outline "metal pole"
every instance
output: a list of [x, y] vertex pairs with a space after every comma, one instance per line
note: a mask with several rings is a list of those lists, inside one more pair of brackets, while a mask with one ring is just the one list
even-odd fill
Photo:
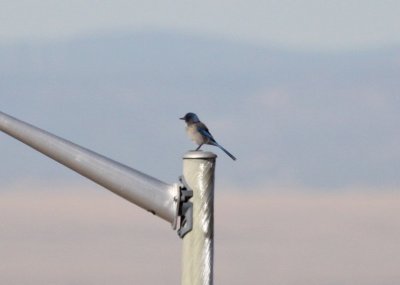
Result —
[[0, 112], [0, 130], [28, 145], [64, 165], [122, 197], [167, 221], [169, 221], [175, 229], [179, 203], [179, 187], [177, 184], [171, 185], [165, 183], [150, 176], [80, 146], [10, 116], [4, 113]]
[[216, 155], [210, 152], [196, 151], [192, 151], [185, 154], [183, 158], [183, 175], [184, 181], [193, 192], [193, 197], [189, 200], [193, 205], [193, 218], [192, 231], [188, 232], [183, 238], [182, 271], [182, 285], [213, 285], [213, 261], [214, 215], [214, 179]]

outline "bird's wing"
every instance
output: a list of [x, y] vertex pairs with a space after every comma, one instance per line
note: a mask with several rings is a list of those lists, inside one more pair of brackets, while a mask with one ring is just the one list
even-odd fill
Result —
[[236, 160], [236, 157], [234, 156], [223, 147], [217, 143], [215, 139], [213, 137], [204, 123], [200, 122], [198, 123], [197, 124], [197, 129], [200, 134], [204, 137], [208, 138], [209, 140], [207, 143], [211, 145], [214, 145], [218, 147], [234, 160]]
[[209, 139], [211, 142], [216, 143], [215, 139], [213, 137], [209, 131], [206, 125], [205, 124], [200, 122], [200, 123], [197, 124], [197, 129], [201, 135], [202, 134], [205, 137]]

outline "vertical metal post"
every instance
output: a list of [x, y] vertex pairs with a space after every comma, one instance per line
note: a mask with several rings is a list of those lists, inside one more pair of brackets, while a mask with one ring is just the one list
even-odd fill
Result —
[[213, 260], [214, 250], [213, 246], [214, 232], [214, 180], [216, 156], [213, 152], [192, 151], [185, 154], [183, 158], [183, 177], [187, 185], [193, 192], [193, 196], [189, 201], [193, 203], [193, 220], [192, 231], [188, 232], [183, 238], [182, 269], [182, 285], [213, 285]]

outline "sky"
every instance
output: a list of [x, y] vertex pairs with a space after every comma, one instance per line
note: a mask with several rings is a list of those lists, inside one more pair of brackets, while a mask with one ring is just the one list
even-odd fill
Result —
[[119, 30], [136, 31], [159, 29], [189, 33], [194, 33], [265, 45], [273, 45], [286, 48], [319, 51], [372, 49], [400, 44], [400, 35], [397, 30], [400, 25], [400, 2], [387, 0], [380, 1], [370, 0], [337, 0], [323, 1], [317, 0], [291, 1], [287, 0], [261, 1], [256, 0], [242, 1], [131, 1], [125, 0], [105, 1], [83, 0], [39, 0], [22, 0], [18, 1], [2, 0], [0, 14], [0, 42], [7, 43], [18, 41], [43, 41], [64, 40], [81, 35]]
[[[254, 184], [245, 188], [265, 188], [264, 180], [303, 186], [338, 188], [364, 184], [368, 186], [398, 185], [398, 135], [392, 131], [397, 127], [399, 56], [396, 48], [399, 43], [399, 1], [217, 1], [190, 2], [186, 1], [45, 1], [2, 1], [0, 13], [0, 87], [3, 111], [77, 142], [92, 148], [104, 146], [99, 152], [107, 154], [118, 141], [120, 156], [133, 158], [127, 164], [139, 167], [135, 159], [148, 160], [132, 150], [145, 146], [152, 152], [168, 144], [167, 161], [179, 157], [183, 145], [168, 142], [179, 137], [191, 146], [175, 119], [190, 111], [198, 112], [224, 146], [243, 159], [239, 165], [225, 167], [221, 172], [230, 171], [229, 177], [244, 181], [255, 180]], [[18, 173], [29, 173], [32, 166], [19, 169], [11, 151], [5, 154], [5, 160], [11, 161]], [[166, 166], [149, 161], [144, 170], [158, 173]], [[168, 180], [176, 179], [177, 168], [168, 167]], [[99, 122], [108, 128], [107, 139], [96, 127]], [[160, 131], [155, 131], [160, 121], [169, 123]], [[149, 138], [159, 135], [161, 140], [150, 145]], [[252, 148], [247, 147], [246, 138], [252, 138]], [[47, 167], [36, 167], [36, 171], [48, 172]], [[251, 124], [262, 130], [257, 132], [247, 126]], [[317, 51], [338, 51], [321, 55]], [[192, 104], [201, 97], [203, 104]], [[73, 111], [81, 116], [69, 117]], [[86, 128], [80, 128], [83, 122], [87, 123]], [[21, 155], [20, 149], [15, 148], [15, 152]]]
[[[201, 118], [207, 122], [220, 142], [239, 158], [235, 163], [213, 148], [218, 155], [215, 208], [215, 280], [217, 284], [259, 284], [261, 279], [271, 284], [362, 285], [395, 284], [399, 279], [400, 245], [398, 177], [400, 154], [398, 129], [400, 99], [399, 91], [400, 2], [363, 0], [299, 1], [174, 1], [0, 0], [0, 59], [6, 59], [0, 66], [0, 110], [149, 174], [169, 183], [176, 182], [181, 170], [181, 155], [194, 145], [185, 137], [183, 123], [177, 119], [202, 95]], [[181, 241], [168, 224], [83, 178], [1, 133], [0, 140], [0, 222], [0, 284], [139, 284], [179, 284]], [[278, 53], [270, 47], [307, 53]], [[95, 36], [127, 33], [126, 38]], [[165, 31], [148, 36], [147, 31]], [[197, 38], [178, 37], [179, 33]], [[257, 125], [262, 131], [252, 132]]]
[[[365, 52], [331, 53], [291, 52], [205, 37], [172, 33], [146, 33], [142, 32], [89, 36], [55, 44], [0, 46], [0, 81], [1, 111], [65, 138], [170, 183], [174, 183], [181, 172], [181, 154], [196, 146], [186, 137], [184, 121], [177, 120], [187, 112], [195, 112], [208, 126], [218, 142], [239, 158], [234, 163], [217, 148], [210, 146], [202, 147], [218, 154], [218, 182], [230, 190], [233, 184], [244, 191], [267, 191], [283, 184], [303, 189], [307, 187], [324, 191], [335, 191], [361, 185], [378, 188], [399, 186], [400, 133], [396, 131], [400, 121], [400, 80], [400, 55], [398, 49], [383, 49]], [[14, 140], [0, 133], [0, 149], [4, 149], [0, 166], [0, 184], [31, 177], [39, 179], [60, 178], [68, 180], [80, 177]]]

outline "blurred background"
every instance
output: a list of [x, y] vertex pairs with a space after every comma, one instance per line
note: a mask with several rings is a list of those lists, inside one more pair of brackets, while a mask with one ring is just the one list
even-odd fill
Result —
[[[220, 143], [239, 158], [235, 163], [217, 148], [203, 147], [217, 153], [215, 282], [221, 284], [393, 284], [400, 278], [397, 266], [400, 261], [400, 224], [396, 218], [399, 214], [400, 156], [400, 79], [400, 3], [396, 1], [256, 1], [96, 1], [92, 0], [68, 1], [2, 1], [0, 13], [0, 87], [1, 111], [170, 183], [176, 182], [181, 172], [182, 154], [195, 147], [186, 136], [183, 122], [177, 119], [189, 111], [197, 113]], [[0, 267], [0, 284], [108, 284], [115, 281], [121, 284], [180, 284], [180, 240], [168, 225], [17, 141], [0, 133], [0, 249], [3, 258]]]

